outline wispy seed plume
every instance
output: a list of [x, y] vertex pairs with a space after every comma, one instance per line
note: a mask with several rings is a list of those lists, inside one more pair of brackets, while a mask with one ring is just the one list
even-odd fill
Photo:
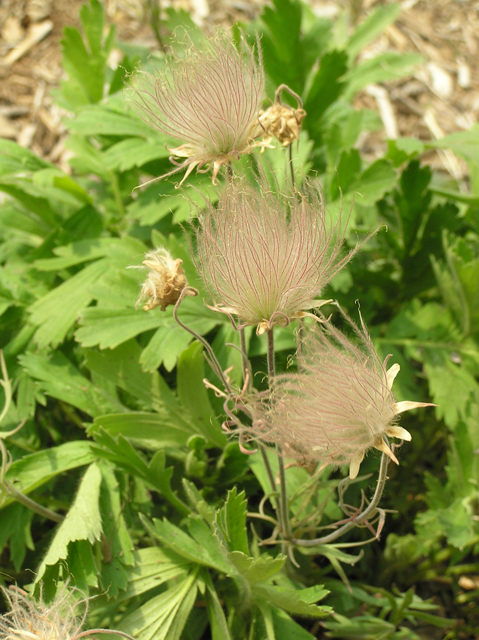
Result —
[[306, 186], [303, 191], [288, 195], [271, 191], [263, 180], [256, 189], [239, 181], [233, 181], [221, 195], [216, 209], [211, 203], [199, 217], [196, 248], [196, 261], [198, 269], [218, 310], [237, 317], [241, 323], [257, 325], [258, 334], [277, 324], [285, 324], [322, 303], [315, 299], [336, 273], [349, 261], [355, 250], [341, 257], [340, 253], [343, 239], [339, 221], [334, 223], [325, 210], [321, 191], [315, 186]]
[[163, 177], [167, 176], [186, 168], [182, 183], [195, 167], [201, 172], [213, 171], [213, 184], [222, 166], [231, 164], [232, 159], [265, 144], [254, 140], [264, 133], [258, 119], [264, 93], [264, 74], [258, 44], [258, 54], [244, 43], [240, 52], [226, 36], [206, 40], [201, 50], [193, 46], [187, 51], [185, 59], [173, 55], [155, 78], [148, 76], [137, 96], [136, 102], [148, 123], [183, 144], [169, 150], [172, 155], [170, 159], [177, 167]]
[[387, 369], [387, 359], [381, 362], [363, 323], [359, 329], [348, 319], [358, 339], [358, 344], [354, 344], [329, 322], [314, 326], [308, 333], [298, 360], [298, 373], [281, 375], [276, 378], [269, 402], [258, 405], [252, 433], [255, 437], [281, 446], [285, 456], [304, 461], [318, 461], [324, 464], [349, 465], [351, 479], [356, 477], [367, 449], [375, 448], [387, 454], [394, 462], [398, 462], [383, 436], [411, 440], [411, 433], [396, 424], [398, 415], [407, 410], [433, 405], [429, 403], [407, 402], [395, 402], [391, 389], [400, 366], [396, 364]]

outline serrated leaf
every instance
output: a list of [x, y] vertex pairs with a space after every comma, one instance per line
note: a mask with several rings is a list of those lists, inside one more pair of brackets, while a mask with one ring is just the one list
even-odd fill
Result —
[[121, 411], [125, 410], [122, 404], [103, 390], [94, 385], [76, 369], [73, 365], [59, 350], [44, 355], [29, 353], [19, 357], [19, 362], [28, 374], [34, 379], [39, 381], [38, 385], [46, 394], [69, 403], [91, 416], [101, 415], [105, 413]]
[[[92, 443], [85, 441], [74, 441], [27, 455], [11, 464], [6, 475], [6, 480], [15, 484], [22, 493], [27, 494], [46, 483], [56, 476], [66, 471], [90, 464], [95, 458], [92, 448]], [[13, 502], [13, 498], [8, 498], [1, 504], [2, 508]]]
[[347, 76], [348, 84], [345, 93], [345, 98], [349, 100], [359, 91], [370, 84], [381, 83], [390, 80], [397, 80], [412, 73], [417, 66], [422, 62], [422, 57], [414, 53], [384, 52], [359, 64], [356, 68], [350, 71]]
[[125, 593], [121, 593], [121, 599], [128, 599], [142, 594], [168, 581], [181, 579], [191, 566], [191, 564], [179, 555], [168, 549], [163, 549], [159, 547], [147, 547], [134, 552], [133, 555], [134, 566], [127, 568], [128, 585]]
[[270, 586], [262, 584], [254, 584], [253, 591], [255, 595], [280, 608], [294, 615], [310, 617], [326, 617], [332, 612], [332, 608], [328, 606], [321, 607], [301, 599], [301, 591], [295, 591], [288, 589], [275, 586]]
[[247, 504], [244, 491], [238, 494], [236, 486], [228, 492], [227, 498], [223, 507], [217, 511], [216, 518], [216, 522], [224, 538], [228, 551], [237, 551], [248, 556], [249, 552], [248, 545], [246, 523], [246, 516]]
[[41, 580], [47, 566], [53, 565], [62, 560], [66, 560], [68, 556], [68, 547], [71, 542], [80, 541], [87, 541], [91, 544], [101, 539], [102, 524], [99, 506], [100, 487], [102, 478], [99, 467], [94, 462], [88, 468], [82, 479], [75, 499], [63, 522], [59, 526], [48, 550], [38, 569], [35, 581], [37, 583]]
[[135, 309], [91, 307], [84, 309], [80, 316], [80, 327], [75, 333], [76, 340], [84, 347], [98, 346], [102, 349], [108, 348], [113, 349], [141, 333], [161, 326], [165, 321], [164, 315], [158, 310], [147, 312]]
[[239, 551], [234, 551], [227, 555], [229, 559], [243, 576], [250, 584], [267, 581], [281, 570], [286, 560], [286, 556], [280, 555], [275, 558], [268, 556], [264, 556], [257, 558], [253, 558]]
[[84, 108], [75, 119], [67, 122], [68, 129], [85, 136], [103, 135], [120, 136], [127, 136], [147, 138], [152, 137], [152, 132], [149, 126], [142, 121], [134, 117], [116, 112], [105, 107], [95, 106]]
[[355, 58], [357, 54], [384, 31], [386, 27], [395, 21], [401, 11], [401, 6], [397, 3], [393, 3], [376, 8], [358, 26], [350, 38], [346, 48], [351, 58]]
[[195, 577], [194, 574], [176, 586], [150, 600], [122, 620], [120, 630], [132, 635], [138, 640], [175, 640], [179, 640], [187, 619], [196, 599], [196, 591]]
[[120, 592], [125, 590], [128, 585], [128, 575], [127, 568], [134, 564], [133, 545], [122, 511], [118, 482], [112, 469], [103, 463], [100, 467], [102, 478], [99, 501], [102, 517], [102, 541], [103, 563], [101, 569], [102, 586], [108, 593], [109, 597], [117, 599]]
[[204, 383], [204, 364], [203, 347], [200, 343], [196, 342], [183, 352], [178, 361], [177, 384], [178, 396], [181, 403], [189, 412], [196, 428], [197, 433], [202, 434], [211, 444], [222, 448], [226, 443], [226, 438], [213, 412]]
[[171, 488], [170, 483], [173, 472], [171, 467], [166, 468], [165, 450], [159, 450], [153, 457], [149, 464], [133, 447], [129, 441], [120, 435], [116, 440], [105, 431], [101, 429], [93, 434], [100, 447], [93, 447], [98, 456], [105, 458], [113, 462], [122, 469], [134, 476], [141, 478], [149, 488], [158, 492], [180, 513], [184, 515], [190, 511], [187, 505], [180, 500]]
[[105, 165], [108, 169], [113, 170], [126, 171], [134, 167], [140, 167], [149, 162], [156, 159], [169, 157], [172, 153], [161, 143], [161, 139], [153, 141], [147, 140], [143, 138], [128, 138], [117, 143], [109, 148], [104, 154], [104, 159]]
[[65, 338], [66, 334], [79, 315], [80, 311], [90, 304], [92, 298], [89, 288], [109, 267], [108, 261], [103, 259], [88, 266], [59, 286], [51, 291], [31, 305], [29, 310], [31, 314], [31, 322], [39, 327], [35, 335], [35, 340], [40, 348], [50, 345], [56, 346]]
[[129, 439], [136, 445], [156, 451], [160, 448], [169, 447], [185, 447], [188, 440], [194, 433], [194, 428], [185, 421], [178, 423], [168, 410], [158, 413], [130, 412], [126, 413], [105, 415], [95, 418], [93, 425], [87, 430], [90, 436], [96, 429], [101, 428], [114, 437], [120, 434]]

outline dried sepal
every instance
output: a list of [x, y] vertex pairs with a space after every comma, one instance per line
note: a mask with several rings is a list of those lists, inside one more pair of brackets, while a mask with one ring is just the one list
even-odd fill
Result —
[[142, 310], [149, 311], [159, 306], [162, 311], [166, 310], [167, 306], [176, 304], [184, 288], [188, 286], [181, 259], [173, 259], [168, 251], [163, 248], [159, 248], [154, 251], [147, 253], [143, 262], [143, 267], [129, 267], [132, 268], [143, 268], [148, 269], [147, 280], [143, 283], [137, 303], [138, 304], [146, 300]]
[[[263, 141], [266, 145], [274, 138], [278, 139], [282, 146], [287, 146], [298, 140], [301, 130], [302, 121], [306, 115], [306, 111], [302, 107], [302, 102], [300, 97], [286, 85], [282, 83], [275, 93], [275, 99], [272, 105], [268, 109], [260, 111], [259, 121], [264, 130], [263, 137]], [[293, 108], [281, 102], [281, 94], [284, 89], [297, 100], [297, 108]]]

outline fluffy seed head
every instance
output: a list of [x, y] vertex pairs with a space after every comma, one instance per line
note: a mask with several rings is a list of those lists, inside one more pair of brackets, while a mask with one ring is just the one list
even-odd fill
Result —
[[387, 454], [397, 464], [396, 458], [384, 440], [384, 435], [410, 441], [410, 433], [397, 425], [397, 415], [407, 410], [431, 405], [427, 403], [407, 402], [396, 403], [391, 391], [392, 383], [399, 370], [399, 364], [386, 369], [387, 361], [381, 362], [363, 323], [360, 329], [351, 324], [359, 340], [358, 347], [327, 321], [320, 327], [314, 326], [307, 334], [302, 354], [298, 358], [298, 373], [277, 376], [269, 403], [258, 405], [252, 433], [266, 442], [273, 442], [281, 446], [285, 455], [304, 461], [318, 461], [325, 464], [350, 465], [350, 477], [355, 479], [366, 451], [373, 447]]
[[6, 589], [2, 587], [2, 591], [7, 601], [10, 611], [4, 615], [0, 616], [0, 637], [4, 640], [72, 640], [79, 634], [84, 620], [78, 617], [75, 605], [70, 604], [70, 594], [66, 588], [62, 591], [57, 599], [47, 606], [41, 600], [37, 603], [24, 591], [16, 587]]
[[147, 303], [143, 306], [143, 310], [150, 310], [159, 306], [163, 312], [168, 305], [174, 305], [177, 301], [183, 289], [188, 285], [182, 265], [182, 259], [173, 259], [168, 251], [163, 248], [159, 248], [154, 251], [147, 253], [143, 262], [143, 267], [129, 267], [132, 268], [148, 268], [148, 273], [147, 278], [142, 287], [138, 301], [138, 303], [147, 299]]
[[355, 250], [343, 257], [339, 257], [343, 236], [339, 229], [339, 222], [334, 224], [326, 214], [321, 193], [316, 187], [307, 186], [303, 192], [288, 196], [272, 192], [264, 182], [256, 189], [239, 182], [229, 185], [220, 197], [217, 209], [209, 204], [205, 213], [200, 215], [197, 237], [196, 264], [218, 310], [237, 316], [242, 323], [257, 325], [259, 334], [278, 323], [286, 324], [306, 311], [322, 303], [314, 300], [329, 281], [351, 257]]
[[[151, 78], [139, 92], [136, 102], [151, 125], [184, 144], [168, 150], [172, 153], [171, 161], [179, 166], [166, 176], [187, 167], [183, 181], [196, 166], [203, 173], [213, 168], [213, 184], [222, 165], [229, 164], [233, 158], [264, 144], [254, 140], [263, 133], [258, 118], [264, 91], [264, 75], [261, 59], [257, 60], [254, 51], [244, 44], [240, 53], [226, 37], [207, 40], [201, 50], [193, 47], [187, 52], [186, 58], [173, 57], [159, 73], [155, 79]], [[186, 158], [179, 164], [174, 158]]]

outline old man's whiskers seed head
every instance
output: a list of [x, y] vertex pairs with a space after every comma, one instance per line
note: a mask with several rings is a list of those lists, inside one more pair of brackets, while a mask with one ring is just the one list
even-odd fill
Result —
[[264, 76], [261, 59], [244, 42], [240, 52], [224, 35], [207, 41], [201, 49], [193, 47], [187, 52], [186, 58], [172, 57], [158, 73], [156, 79], [146, 76], [147, 80], [137, 93], [136, 103], [148, 122], [156, 128], [183, 144], [168, 150], [172, 153], [171, 161], [178, 166], [164, 177], [186, 168], [182, 183], [195, 167], [202, 172], [213, 170], [213, 184], [222, 166], [229, 165], [232, 159], [249, 152], [265, 143], [255, 141], [264, 132], [258, 119], [264, 92]]
[[396, 424], [398, 414], [417, 407], [433, 406], [429, 403], [407, 402], [395, 402], [391, 389], [400, 366], [396, 364], [389, 368], [379, 358], [363, 323], [357, 329], [349, 319], [359, 341], [359, 345], [354, 344], [328, 322], [310, 329], [305, 340], [302, 352], [298, 359], [298, 373], [281, 375], [276, 378], [269, 402], [258, 404], [251, 434], [264, 441], [280, 445], [285, 456], [308, 462], [314, 460], [327, 464], [350, 466], [350, 477], [355, 478], [367, 450], [373, 447], [385, 453], [397, 464], [397, 459], [386, 443], [385, 436], [411, 441], [411, 433]]
[[241, 323], [256, 325], [259, 334], [277, 324], [288, 324], [292, 319], [303, 316], [305, 312], [322, 304], [316, 298], [331, 279], [350, 259], [355, 250], [340, 258], [343, 235], [339, 227], [341, 222], [333, 223], [326, 213], [320, 190], [314, 186], [306, 186], [302, 193], [297, 192], [290, 196], [271, 191], [264, 181], [256, 189], [237, 181], [229, 185], [220, 197], [217, 208], [210, 204], [200, 216], [197, 237], [196, 263], [218, 310], [238, 317]]

